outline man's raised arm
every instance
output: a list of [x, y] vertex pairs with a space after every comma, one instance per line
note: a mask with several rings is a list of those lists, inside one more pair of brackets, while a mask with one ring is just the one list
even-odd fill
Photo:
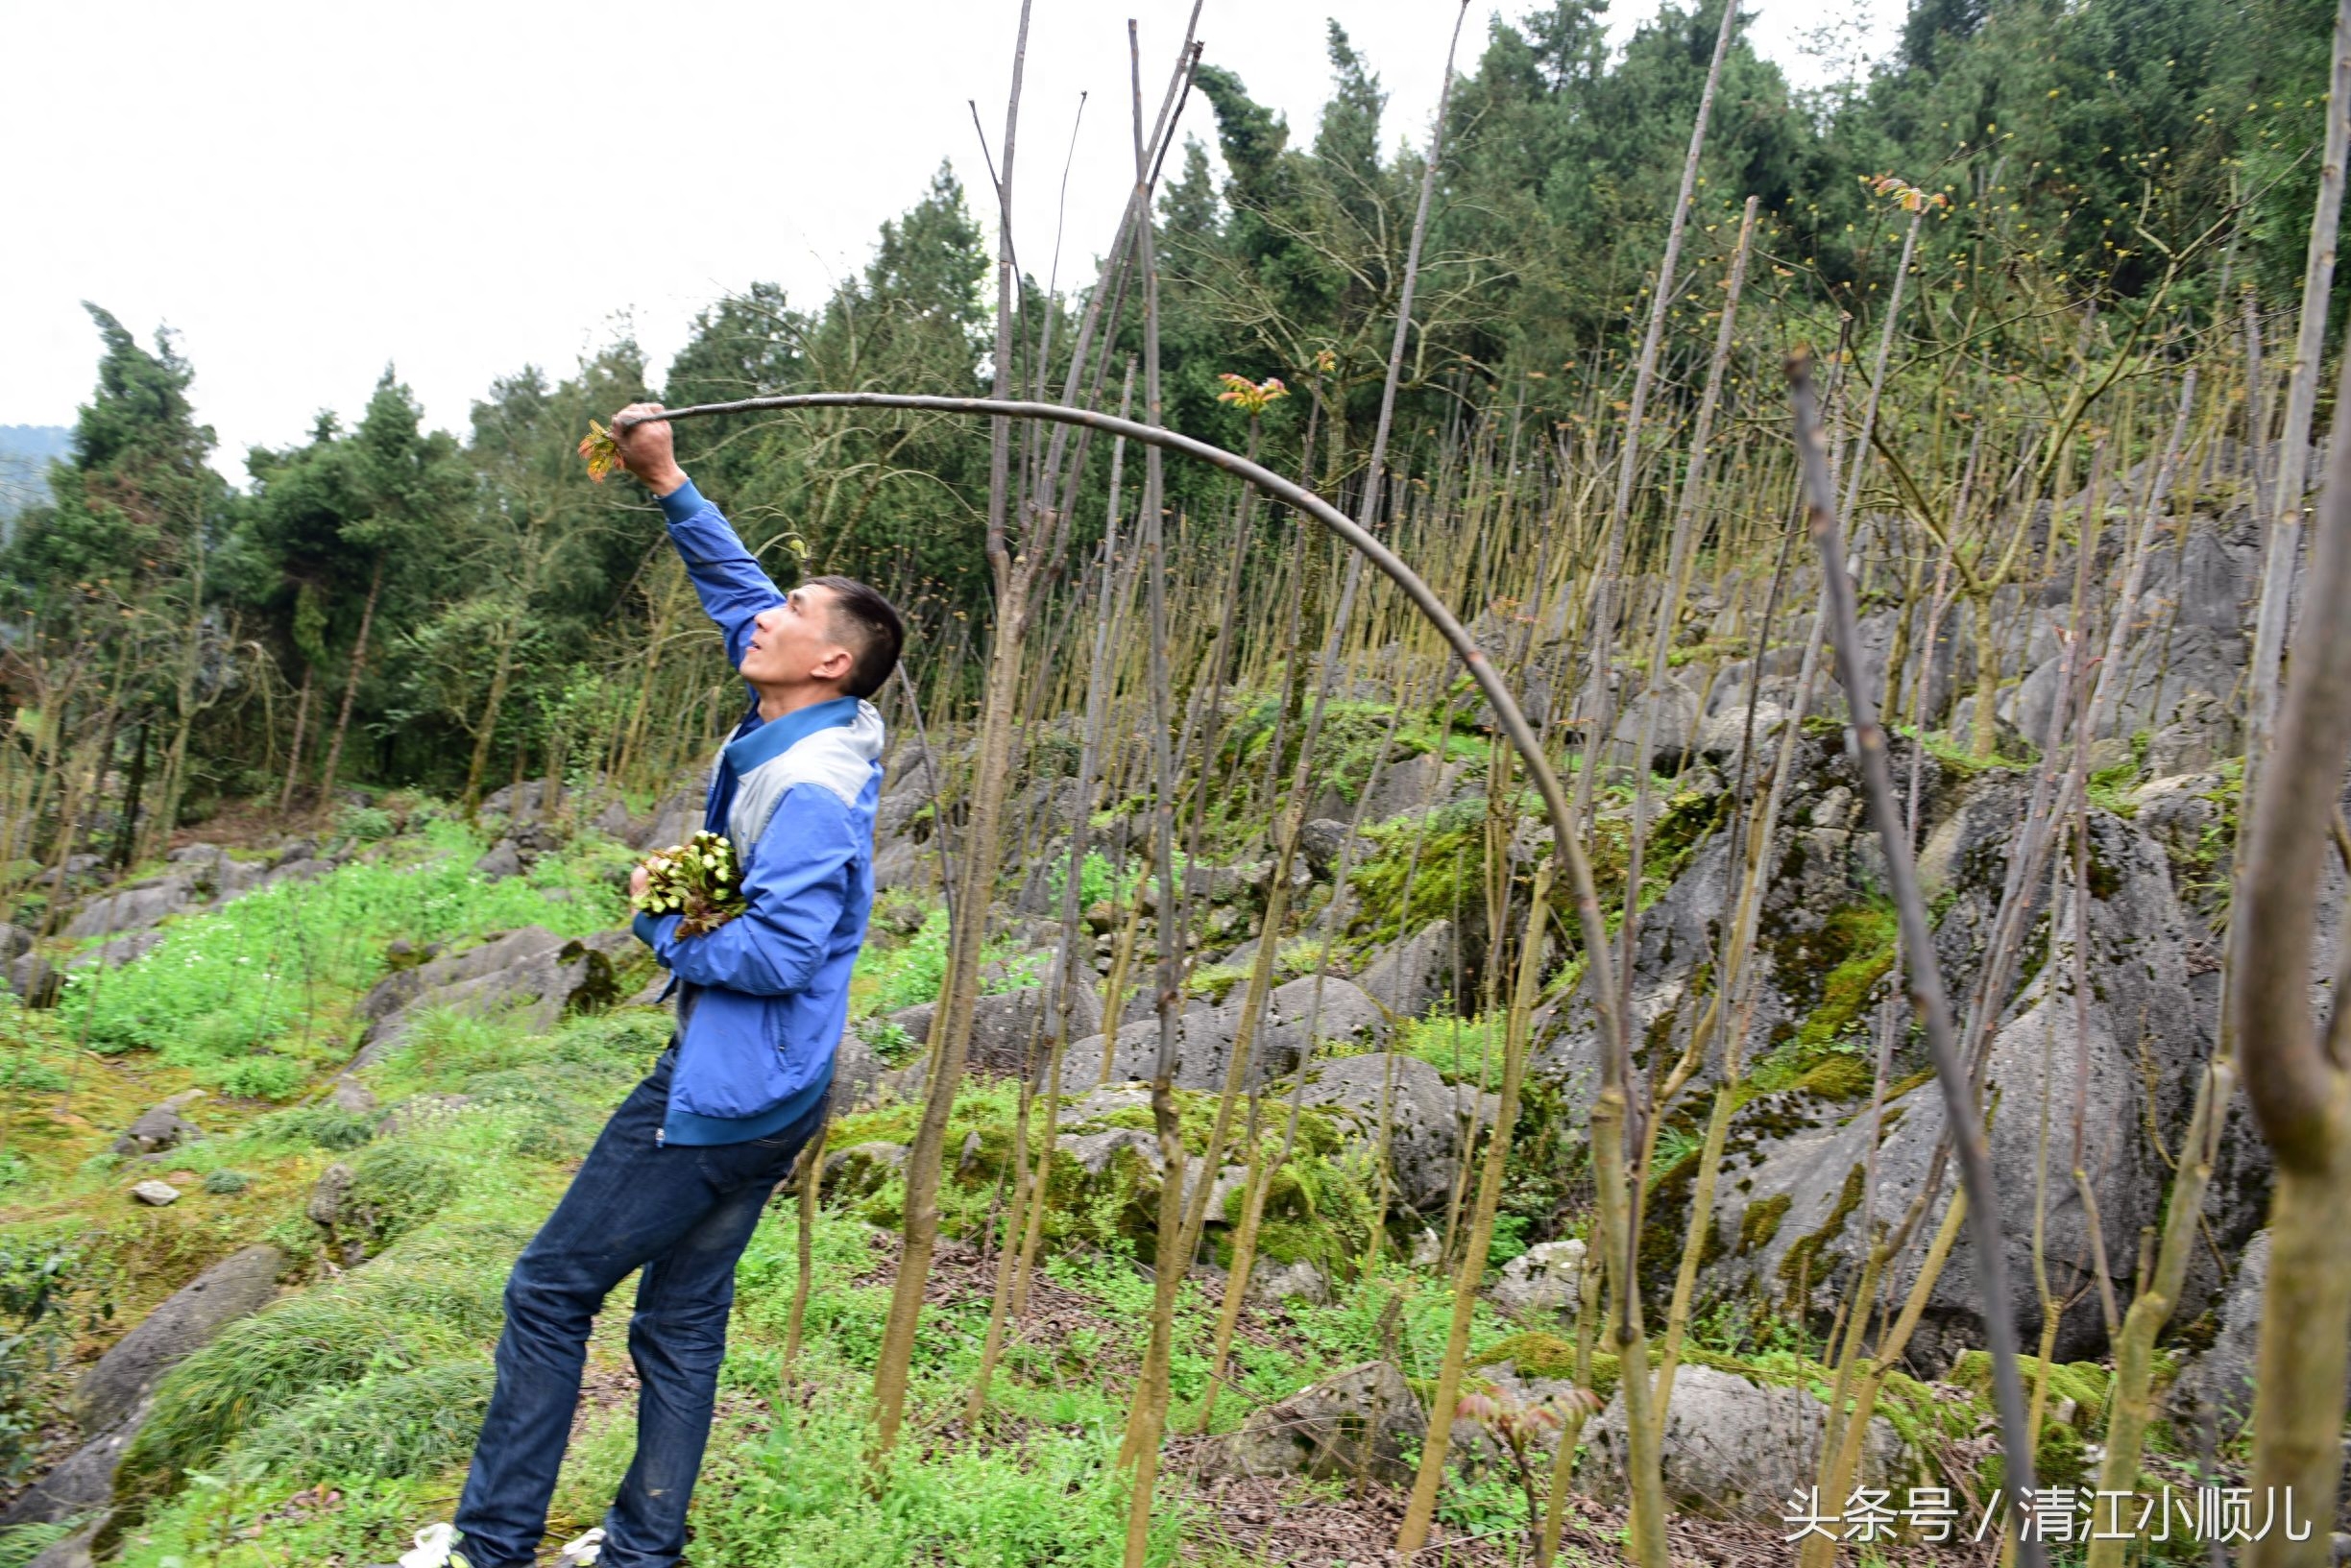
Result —
[[729, 663], [740, 665], [756, 616], [785, 598], [716, 508], [700, 495], [675, 460], [671, 425], [659, 420], [621, 428], [624, 418], [658, 412], [661, 405], [644, 403], [624, 408], [615, 420], [615, 444], [623, 466], [652, 491], [664, 513], [669, 533], [704, 608], [722, 632]]

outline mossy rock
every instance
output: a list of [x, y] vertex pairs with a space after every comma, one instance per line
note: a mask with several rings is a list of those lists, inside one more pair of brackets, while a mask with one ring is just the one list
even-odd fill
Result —
[[[2034, 1449], [2034, 1479], [2036, 1486], [2047, 1488], [2072, 1488], [2086, 1482], [2093, 1470], [2085, 1439], [2075, 1428], [2046, 1417]], [[2004, 1456], [1996, 1450], [1986, 1456], [1976, 1468], [1978, 1489], [1985, 1495], [2005, 1485]]]
[[1515, 1365], [1521, 1374], [1530, 1378], [1563, 1379], [1574, 1376], [1575, 1347], [1572, 1342], [1551, 1334], [1532, 1330], [1511, 1336], [1474, 1357], [1465, 1364], [1471, 1370], [1508, 1363]]
[[425, 1222], [459, 1193], [463, 1169], [456, 1157], [413, 1143], [394, 1142], [372, 1146], [352, 1163], [352, 1178], [340, 1211], [370, 1238], [370, 1251], [378, 1250]]
[[1828, 1099], [1843, 1101], [1866, 1098], [1871, 1092], [1876, 1078], [1870, 1064], [1859, 1056], [1838, 1052], [1826, 1056], [1805, 1071], [1792, 1087], [1800, 1092], [1814, 1094]]
[[1748, 1205], [1741, 1217], [1738, 1254], [1744, 1255], [1761, 1250], [1774, 1240], [1781, 1224], [1792, 1205], [1792, 1194], [1782, 1193]]
[[[2048, 1370], [2048, 1409], [2053, 1412], [2061, 1402], [2072, 1399], [2078, 1407], [2077, 1424], [2088, 1430], [2097, 1431], [2103, 1427], [2112, 1376], [2107, 1368], [2096, 1363], [2052, 1363]], [[1967, 1389], [1988, 1406], [1991, 1400], [1992, 1374], [1989, 1351], [1969, 1350], [1957, 1358], [1945, 1381]], [[2028, 1400], [2043, 1365], [2037, 1357], [2019, 1356], [2016, 1362]]]

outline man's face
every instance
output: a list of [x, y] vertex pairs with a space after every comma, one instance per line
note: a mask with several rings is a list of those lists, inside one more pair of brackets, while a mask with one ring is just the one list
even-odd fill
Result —
[[830, 588], [818, 585], [794, 588], [781, 604], [760, 614], [754, 621], [754, 632], [739, 668], [743, 678], [755, 687], [796, 687], [814, 682], [836, 682], [847, 674], [854, 661], [851, 651], [835, 638], [833, 629], [836, 596]]

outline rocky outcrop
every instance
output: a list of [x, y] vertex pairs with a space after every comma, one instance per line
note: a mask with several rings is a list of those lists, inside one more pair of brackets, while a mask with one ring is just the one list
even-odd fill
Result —
[[1577, 1309], [1587, 1245], [1583, 1241], [1571, 1239], [1539, 1243], [1505, 1264], [1494, 1286], [1488, 1292], [1489, 1298], [1504, 1311], [1522, 1317], [1572, 1314]]
[[1397, 1019], [1418, 1018], [1454, 991], [1457, 961], [1453, 922], [1438, 919], [1412, 935], [1381, 949], [1358, 968], [1354, 980], [1365, 993]]
[[[2171, 1138], [2186, 1112], [2194, 1074], [2211, 1051], [2210, 1011], [2192, 987], [2200, 939], [2174, 901], [2163, 852], [2129, 821], [2091, 814], [2088, 956], [2094, 993], [2077, 1005], [2066, 982], [2075, 899], [2066, 894], [2048, 936], [2062, 959], [2034, 976], [1990, 1040], [1988, 1070], [1995, 1181], [2002, 1196], [2012, 1315], [2028, 1337], [2041, 1323], [2030, 1250], [2044, 1104], [2064, 1160], [2047, 1184], [2046, 1255], [2056, 1297], [2073, 1302], [2059, 1327], [2057, 1354], [2068, 1361], [2094, 1353], [2102, 1341], [2090, 1212], [2069, 1173], [2076, 1125], [2106, 1259], [2134, 1258], [2142, 1227], [2157, 1223], [2168, 1174], [2148, 1142], [2150, 1125]], [[1718, 1245], [1702, 1289], [1712, 1295], [1738, 1294], [1818, 1315], [1830, 1313], [1871, 1218], [1860, 1207], [1872, 1125], [1850, 1105], [1795, 1090], [1753, 1098], [1734, 1121], [1730, 1160], [1712, 1216]], [[1974, 979], [1998, 896], [2017, 781], [2003, 778], [1974, 792], [1984, 822], [1937, 832], [1922, 857], [1922, 875], [1949, 880], [1949, 906], [1937, 930], [1938, 955], [1955, 997]], [[1942, 1097], [1930, 1081], [1895, 1098], [1877, 1155], [1877, 1218], [1899, 1217], [1926, 1181], [1944, 1124]], [[1932, 1291], [1910, 1355], [1930, 1367], [1980, 1339], [1980, 1303], [1973, 1266], [1965, 1248], [1955, 1251]], [[1888, 1288], [1898, 1298], [1913, 1275], [1932, 1225], [1923, 1225], [1890, 1270]]]
[[148, 929], [172, 915], [193, 910], [216, 907], [260, 885], [282, 877], [291, 859], [269, 863], [236, 858], [220, 846], [199, 843], [170, 852], [167, 870], [125, 884], [82, 905], [61, 934], [69, 941], [104, 936], [109, 938]]
[[1373, 1480], [1389, 1485], [1409, 1484], [1415, 1472], [1407, 1458], [1425, 1436], [1427, 1418], [1420, 1402], [1394, 1363], [1375, 1361], [1354, 1366], [1284, 1400], [1252, 1412], [1238, 1431], [1207, 1446], [1199, 1463], [1203, 1476], [1258, 1477], [1301, 1474], [1317, 1480]]
[[[1806, 1389], [1761, 1385], [1736, 1374], [1702, 1365], [1684, 1365], [1677, 1374], [1662, 1438], [1660, 1466], [1667, 1502], [1680, 1512], [1777, 1524], [1791, 1498], [1815, 1482], [1828, 1406]], [[1626, 1437], [1623, 1399], [1618, 1393], [1586, 1434], [1587, 1452], [1576, 1472], [1580, 1488], [1604, 1499], [1621, 1498], [1625, 1491]], [[1901, 1441], [1885, 1417], [1874, 1417], [1863, 1444], [1861, 1484], [1897, 1486], [1905, 1462]]]
[[545, 1030], [570, 1012], [608, 1005], [618, 999], [612, 960], [594, 941], [567, 940], [540, 927], [526, 927], [455, 954], [446, 954], [390, 975], [368, 993], [357, 1010], [367, 1023], [352, 1069], [373, 1065], [400, 1044], [416, 1017], [432, 1008], [480, 1015], [508, 1013], [530, 1028]]
[[[1244, 1086], [1252, 1089], [1294, 1071], [1304, 1055], [1311, 1023], [1314, 1038], [1360, 1043], [1386, 1041], [1391, 1027], [1385, 1013], [1357, 986], [1344, 979], [1308, 977], [1291, 982], [1272, 991], [1252, 1043]], [[1187, 1011], [1179, 1021], [1174, 1085], [1187, 1089], [1221, 1089], [1239, 1027], [1245, 1002], [1237, 996], [1222, 1006]], [[1113, 1079], [1145, 1079], [1152, 1075], [1158, 1049], [1158, 1020], [1151, 1019], [1124, 1025], [1115, 1036], [1112, 1062]], [[1103, 1042], [1099, 1035], [1074, 1043], [1069, 1049], [1076, 1060], [1099, 1059]], [[1318, 983], [1322, 989], [1318, 1010], [1315, 994]]]
[[0, 1515], [0, 1531], [22, 1525], [54, 1523], [103, 1508], [110, 1502], [115, 1475], [123, 1454], [149, 1413], [149, 1401], [143, 1396], [128, 1414], [110, 1429], [88, 1440], [17, 1496]]
[[[1018, 1075], [1031, 1060], [1042, 1070], [1047, 1043], [1058, 1023], [1058, 1004], [1051, 1001], [1051, 986], [1029, 986], [982, 996], [975, 1002], [966, 1064], [969, 1071], [998, 1075]], [[1069, 989], [1070, 1033], [1080, 1044], [1071, 1049], [1076, 1059], [1085, 1060], [1085, 1041], [1090, 1037], [1094, 1050], [1099, 1052], [1102, 1013], [1100, 998], [1091, 984], [1080, 983]], [[924, 1003], [890, 1014], [886, 1021], [916, 1042], [928, 1040], [936, 1004]]]
[[212, 1339], [230, 1322], [258, 1310], [272, 1298], [286, 1259], [275, 1246], [249, 1246], [215, 1265], [157, 1307], [95, 1363], [78, 1383], [74, 1397], [85, 1432], [108, 1432], [127, 1418], [163, 1374]]
[[1313, 1264], [1302, 1260], [1286, 1264], [1261, 1257], [1253, 1266], [1248, 1288], [1248, 1298], [1251, 1304], [1261, 1309], [1278, 1308], [1293, 1300], [1323, 1306], [1332, 1299], [1329, 1282]]
[[168, 1098], [136, 1118], [112, 1146], [113, 1153], [135, 1156], [161, 1152], [202, 1138], [202, 1130], [180, 1114], [183, 1107], [204, 1097], [205, 1090], [190, 1090]]
[[2251, 1417], [2255, 1397], [2261, 1317], [2267, 1280], [2270, 1247], [2267, 1230], [2255, 1235], [2240, 1258], [2237, 1276], [2218, 1311], [2219, 1328], [2210, 1347], [2176, 1383], [2171, 1398], [2174, 1408], [2194, 1405], [2208, 1406], [2219, 1421], [2221, 1433], [2231, 1435], [2241, 1431]]
[[1303, 1104], [1336, 1114], [1355, 1149], [1369, 1157], [1378, 1150], [1383, 1103], [1386, 1109], [1388, 1157], [1395, 1204], [1424, 1213], [1441, 1210], [1449, 1199], [1457, 1175], [1457, 1153], [1466, 1106], [1459, 1093], [1427, 1061], [1394, 1052], [1377, 1052], [1324, 1060], [1308, 1070]]

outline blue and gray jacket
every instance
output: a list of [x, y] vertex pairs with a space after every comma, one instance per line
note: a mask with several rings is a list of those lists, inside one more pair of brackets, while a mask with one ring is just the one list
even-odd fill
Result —
[[[847, 1022], [850, 981], [872, 905], [873, 819], [883, 777], [884, 723], [871, 704], [842, 696], [763, 723], [754, 704], [715, 760], [707, 799], [705, 827], [731, 838], [743, 867], [744, 914], [704, 934], [680, 938], [678, 914], [636, 916], [635, 930], [674, 977], [679, 998], [678, 1051], [661, 1140], [667, 1145], [717, 1145], [766, 1137], [806, 1116], [829, 1091], [836, 1049]], [[729, 662], [739, 665], [759, 614], [785, 600], [722, 516], [690, 482], [659, 501], [700, 601], [722, 633]]]

